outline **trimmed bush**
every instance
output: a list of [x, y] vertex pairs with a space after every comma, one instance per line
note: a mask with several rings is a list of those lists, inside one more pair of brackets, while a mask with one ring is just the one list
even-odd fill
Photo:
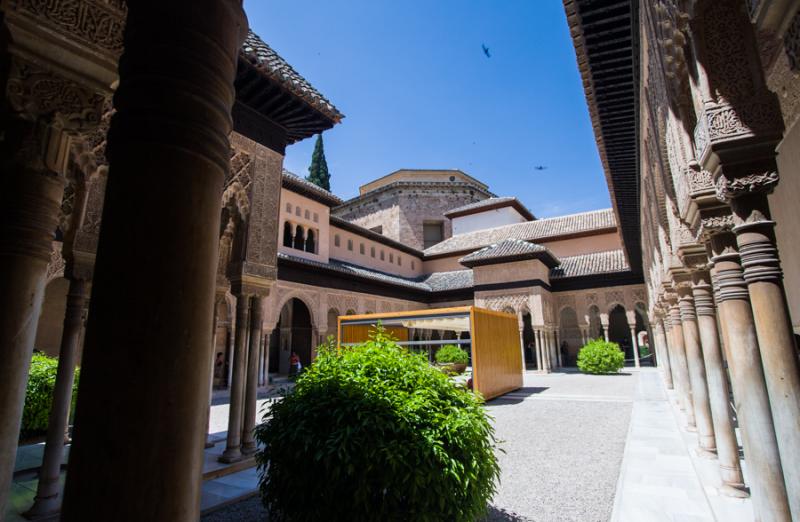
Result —
[[[26, 392], [20, 435], [23, 438], [38, 436], [46, 433], [49, 420], [58, 363], [58, 359], [36, 352], [32, 357]], [[72, 407], [74, 410], [79, 378], [79, 369], [76, 367], [73, 388]]]
[[435, 353], [435, 360], [440, 364], [445, 364], [449, 363], [456, 364], [468, 364], [469, 360], [469, 354], [458, 346], [456, 345], [444, 345]]
[[617, 343], [608, 342], [601, 339], [592, 340], [581, 349], [578, 354], [577, 361], [578, 368], [584, 373], [597, 374], [603, 374], [616, 373], [624, 367], [624, 354]]
[[477, 395], [453, 383], [444, 374], [428, 364], [426, 357], [402, 349], [379, 327], [365, 344], [336, 350], [335, 345], [319, 347], [316, 361], [299, 377], [293, 390], [282, 400], [272, 404], [255, 434], [264, 449], [256, 455], [260, 473], [260, 493], [273, 521], [321, 521], [334, 520], [363, 521], [472, 521], [485, 512], [499, 476], [493, 429]]

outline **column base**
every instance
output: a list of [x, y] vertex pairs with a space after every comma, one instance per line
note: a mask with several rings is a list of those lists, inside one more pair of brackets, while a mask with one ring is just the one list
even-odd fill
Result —
[[223, 453], [218, 459], [219, 462], [225, 463], [229, 464], [241, 461], [245, 458], [238, 447], [226, 449]]
[[250, 444], [246, 443], [242, 445], [241, 449], [241, 453], [246, 456], [252, 455], [256, 453], [258, 448], [256, 444], [254, 443]]
[[61, 511], [61, 498], [59, 494], [47, 497], [36, 497], [31, 508], [22, 515], [29, 520], [50, 520]]
[[204, 446], [206, 450], [213, 447], [217, 444], [209, 439], [207, 439]]
[[720, 493], [725, 496], [735, 498], [749, 498], [750, 496], [749, 490], [743, 484], [741, 485], [723, 484], [719, 489]]
[[697, 429], [695, 425], [693, 425], [687, 424], [687, 426], [685, 428], [687, 432], [693, 433], [697, 432]]
[[716, 459], [717, 455], [715, 451], [709, 450], [701, 447], [697, 447], [694, 451], [695, 451], [695, 455], [702, 459]]

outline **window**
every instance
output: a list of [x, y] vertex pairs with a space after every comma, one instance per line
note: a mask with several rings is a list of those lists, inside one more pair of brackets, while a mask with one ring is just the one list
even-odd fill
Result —
[[398, 266], [402, 266], [402, 257], [400, 256], [398, 256], [397, 260]]
[[283, 239], [283, 246], [292, 248], [293, 244], [293, 238], [292, 227], [289, 222], [284, 222]]
[[365, 253], [365, 247], [364, 243], [360, 243], [360, 247], [359, 250], [361, 255], [364, 255]]
[[380, 226], [377, 226], [370, 228], [370, 230], [379, 234], [382, 234], [382, 225], [378, 225]]
[[390, 263], [394, 263], [394, 257], [393, 253], [390, 252], [389, 255], [389, 261]]
[[319, 214], [315, 212], [313, 215], [313, 220], [316, 224], [319, 220]]
[[300, 207], [296, 207], [295, 209], [295, 213], [297, 217], [300, 217], [301, 215], [301, 211]]
[[337, 233], [335, 236], [334, 234], [334, 246], [336, 247], [340, 247], [340, 237]]
[[412, 260], [411, 265], [412, 270], [415, 270], [415, 262], [416, 261]]
[[347, 249], [348, 251], [352, 251], [353, 249], [353, 243], [352, 239], [348, 239], [347, 242]]
[[384, 250], [381, 250], [380, 253], [380, 260], [383, 261], [385, 260], [385, 254]]
[[304, 213], [304, 218], [308, 220], [309, 218], [310, 220], [310, 212], [307, 208]]
[[289, 202], [287, 202], [286, 205], [286, 212], [291, 213], [292, 211], [292, 204]]
[[316, 248], [315, 233], [313, 229], [309, 229], [307, 235], [305, 243], [305, 251], [311, 253], [316, 253]]
[[375, 248], [373, 245], [370, 249], [370, 254], [372, 258], [375, 258], [376, 252], [375, 253]]
[[444, 233], [443, 228], [443, 221], [432, 221], [423, 223], [423, 232], [424, 248], [428, 248], [442, 241]]
[[293, 248], [300, 250], [304, 250], [305, 236], [304, 230], [302, 226], [297, 226], [295, 231]]

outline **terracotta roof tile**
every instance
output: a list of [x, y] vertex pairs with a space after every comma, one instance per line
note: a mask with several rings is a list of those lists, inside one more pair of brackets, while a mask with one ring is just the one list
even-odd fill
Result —
[[335, 206], [342, 203], [342, 199], [331, 192], [324, 189], [311, 182], [283, 168], [282, 174], [283, 178], [283, 184], [287, 189], [296, 191], [330, 206]]
[[283, 86], [288, 91], [296, 96], [321, 113], [335, 122], [339, 122], [344, 116], [337, 108], [320, 93], [287, 62], [281, 57], [254, 32], [249, 31], [242, 48], [241, 53], [247, 60], [255, 65], [263, 73]]
[[519, 260], [540, 258], [550, 267], [558, 265], [558, 260], [545, 246], [519, 239], [506, 239], [499, 242], [467, 255], [460, 259], [459, 262], [464, 265], [469, 267], [515, 261]]
[[617, 226], [616, 219], [612, 209], [605, 209], [564, 216], [556, 217], [480, 230], [453, 236], [423, 251], [426, 257], [447, 254], [452, 254], [474, 250], [499, 242], [505, 239], [521, 239], [527, 241], [535, 241], [560, 236], [613, 228]]
[[550, 270], [550, 279], [559, 279], [573, 277], [578, 277], [598, 274], [630, 271], [630, 268], [625, 258], [624, 251], [620, 249], [611, 251], [593, 253], [562, 258], [560, 265]]

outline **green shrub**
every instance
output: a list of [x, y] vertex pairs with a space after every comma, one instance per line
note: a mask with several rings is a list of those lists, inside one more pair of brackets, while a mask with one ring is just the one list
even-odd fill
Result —
[[470, 521], [484, 513], [499, 477], [493, 429], [477, 395], [452, 383], [444, 374], [429, 365], [425, 357], [400, 348], [380, 327], [365, 344], [336, 350], [335, 345], [320, 346], [315, 362], [298, 378], [295, 388], [282, 400], [272, 404], [255, 434], [264, 449], [255, 456], [259, 466], [261, 495], [273, 521], [325, 521], [329, 520], [368, 521]]
[[624, 367], [624, 352], [621, 351], [617, 343], [608, 342], [600, 339], [592, 340], [581, 349], [578, 354], [577, 361], [578, 368], [584, 373], [597, 374], [602, 374], [615, 373]]
[[[20, 435], [25, 438], [46, 434], [49, 419], [58, 364], [58, 359], [43, 354], [35, 353], [32, 357], [25, 398]], [[72, 408], [74, 409], [79, 378], [79, 369], [76, 368], [73, 386]]]
[[459, 364], [468, 364], [469, 360], [469, 356], [467, 352], [456, 345], [445, 345], [436, 352], [435, 357], [437, 363], [444, 364], [448, 363]]

